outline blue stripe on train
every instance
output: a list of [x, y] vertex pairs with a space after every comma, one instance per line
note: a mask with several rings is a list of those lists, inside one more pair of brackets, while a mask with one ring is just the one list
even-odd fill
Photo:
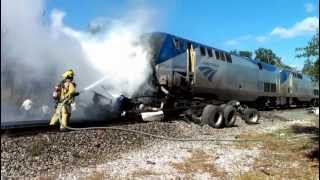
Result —
[[282, 84], [283, 83], [288, 79], [289, 73], [288, 71], [281, 71], [280, 74], [280, 83]]
[[[197, 43], [187, 40], [173, 36], [169, 34], [163, 33], [158, 33], [165, 37], [160, 48], [160, 51], [158, 56], [156, 59], [155, 63], [158, 64], [162, 63], [181, 54], [186, 52], [187, 48], [187, 43], [192, 43], [192, 46], [195, 48], [199, 47], [200, 45], [201, 44]], [[261, 65], [264, 70], [272, 72], [274, 72], [278, 69], [275, 66], [261, 62]], [[179, 40], [181, 45], [180, 49], [176, 49], [174, 46], [173, 42], [173, 38], [175, 38]], [[258, 61], [250, 59], [246, 59], [250, 62], [258, 66]], [[208, 48], [212, 48], [207, 46], [201, 45], [202, 46]]]

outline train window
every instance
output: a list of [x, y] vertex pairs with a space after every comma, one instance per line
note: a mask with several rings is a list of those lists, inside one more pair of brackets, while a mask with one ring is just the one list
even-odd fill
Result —
[[272, 83], [271, 86], [271, 92], [276, 92], [276, 84]]
[[303, 79], [302, 74], [298, 74], [298, 78], [301, 79]]
[[264, 92], [269, 92], [270, 90], [270, 84], [268, 83], [264, 83]]
[[220, 56], [219, 51], [215, 50], [216, 59], [220, 59]]
[[209, 57], [213, 57], [212, 50], [211, 48], [207, 48], [207, 52]]
[[206, 55], [205, 48], [201, 46], [200, 47], [200, 52], [202, 56], [205, 56]]
[[226, 58], [227, 62], [232, 63], [232, 58], [230, 54], [226, 54]]
[[192, 47], [192, 43], [188, 42], [187, 44], [187, 48], [190, 49]]
[[220, 52], [220, 59], [224, 61], [226, 60], [224, 53], [220, 51], [219, 54]]
[[178, 39], [174, 38], [173, 37], [173, 42], [174, 46], [176, 49], [180, 49], [180, 41]]
[[276, 92], [276, 84], [274, 83], [269, 83], [265, 82], [264, 85], [264, 92]]

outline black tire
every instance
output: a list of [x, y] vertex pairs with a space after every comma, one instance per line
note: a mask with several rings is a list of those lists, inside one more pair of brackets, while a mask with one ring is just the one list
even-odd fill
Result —
[[223, 125], [223, 113], [221, 109], [221, 108], [218, 107], [213, 105], [206, 105], [206, 106], [203, 110], [201, 118], [201, 123], [203, 124], [207, 124], [212, 127], [215, 128], [221, 128]]
[[244, 114], [243, 115], [244, 121], [248, 124], [257, 124], [259, 123], [260, 115], [259, 111], [256, 109], [252, 108], [248, 108], [244, 110]]
[[230, 105], [226, 105], [223, 109], [224, 123], [226, 127], [230, 127], [234, 126], [237, 117], [236, 116], [236, 112], [237, 112], [235, 108], [234, 107]]

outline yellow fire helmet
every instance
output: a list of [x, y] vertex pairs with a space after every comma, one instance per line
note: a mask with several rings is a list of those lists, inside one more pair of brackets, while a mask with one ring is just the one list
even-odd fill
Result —
[[73, 70], [70, 70], [66, 71], [66, 72], [62, 74], [63, 78], [71, 78], [75, 75], [74, 74]]

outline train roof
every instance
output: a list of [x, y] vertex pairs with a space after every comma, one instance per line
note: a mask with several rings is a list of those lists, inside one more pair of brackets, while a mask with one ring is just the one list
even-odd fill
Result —
[[194, 41], [184, 38], [168, 33], [162, 32], [153, 32], [149, 34], [153, 35], [168, 36], [181, 40], [185, 42], [188, 42], [198, 46], [202, 46], [207, 48], [211, 48], [217, 50], [227, 53], [231, 54], [231, 53], [221, 49], [210, 46]]
[[149, 33], [146, 33], [146, 35], [154, 36], [155, 35], [164, 36], [169, 36], [183, 41], [186, 42], [192, 43], [193, 45], [200, 46], [207, 48], [211, 48], [215, 50], [221, 51], [225, 53], [231, 54], [234, 56], [236, 56], [241, 59], [249, 61], [256, 64], [260, 63], [262, 65], [267, 68], [275, 70], [284, 71], [285, 71], [289, 73], [293, 73], [304, 74], [302, 75], [309, 78], [311, 77], [307, 75], [300, 72], [296, 70], [292, 70], [280, 68], [271, 64], [270, 64], [250, 58], [245, 58], [233, 53], [228, 52], [224, 50], [210, 46], [194, 41], [177, 36], [169, 33], [163, 32], [153, 32]]
[[177, 39], [192, 43], [193, 44], [200, 46], [202, 46], [207, 48], [211, 48], [216, 50], [221, 51], [225, 53], [232, 54], [234, 56], [236, 56], [242, 59], [257, 62], [255, 63], [260, 63], [273, 66], [274, 65], [269, 64], [259, 61], [255, 60], [257, 59], [245, 58], [240, 56], [236, 54], [232, 53], [229, 52], [218, 48], [207, 45], [191, 40], [180, 37], [169, 33], [163, 32], [153, 32], [148, 34], [152, 35], [150, 36], [155, 35], [166, 36], [170, 36]]

